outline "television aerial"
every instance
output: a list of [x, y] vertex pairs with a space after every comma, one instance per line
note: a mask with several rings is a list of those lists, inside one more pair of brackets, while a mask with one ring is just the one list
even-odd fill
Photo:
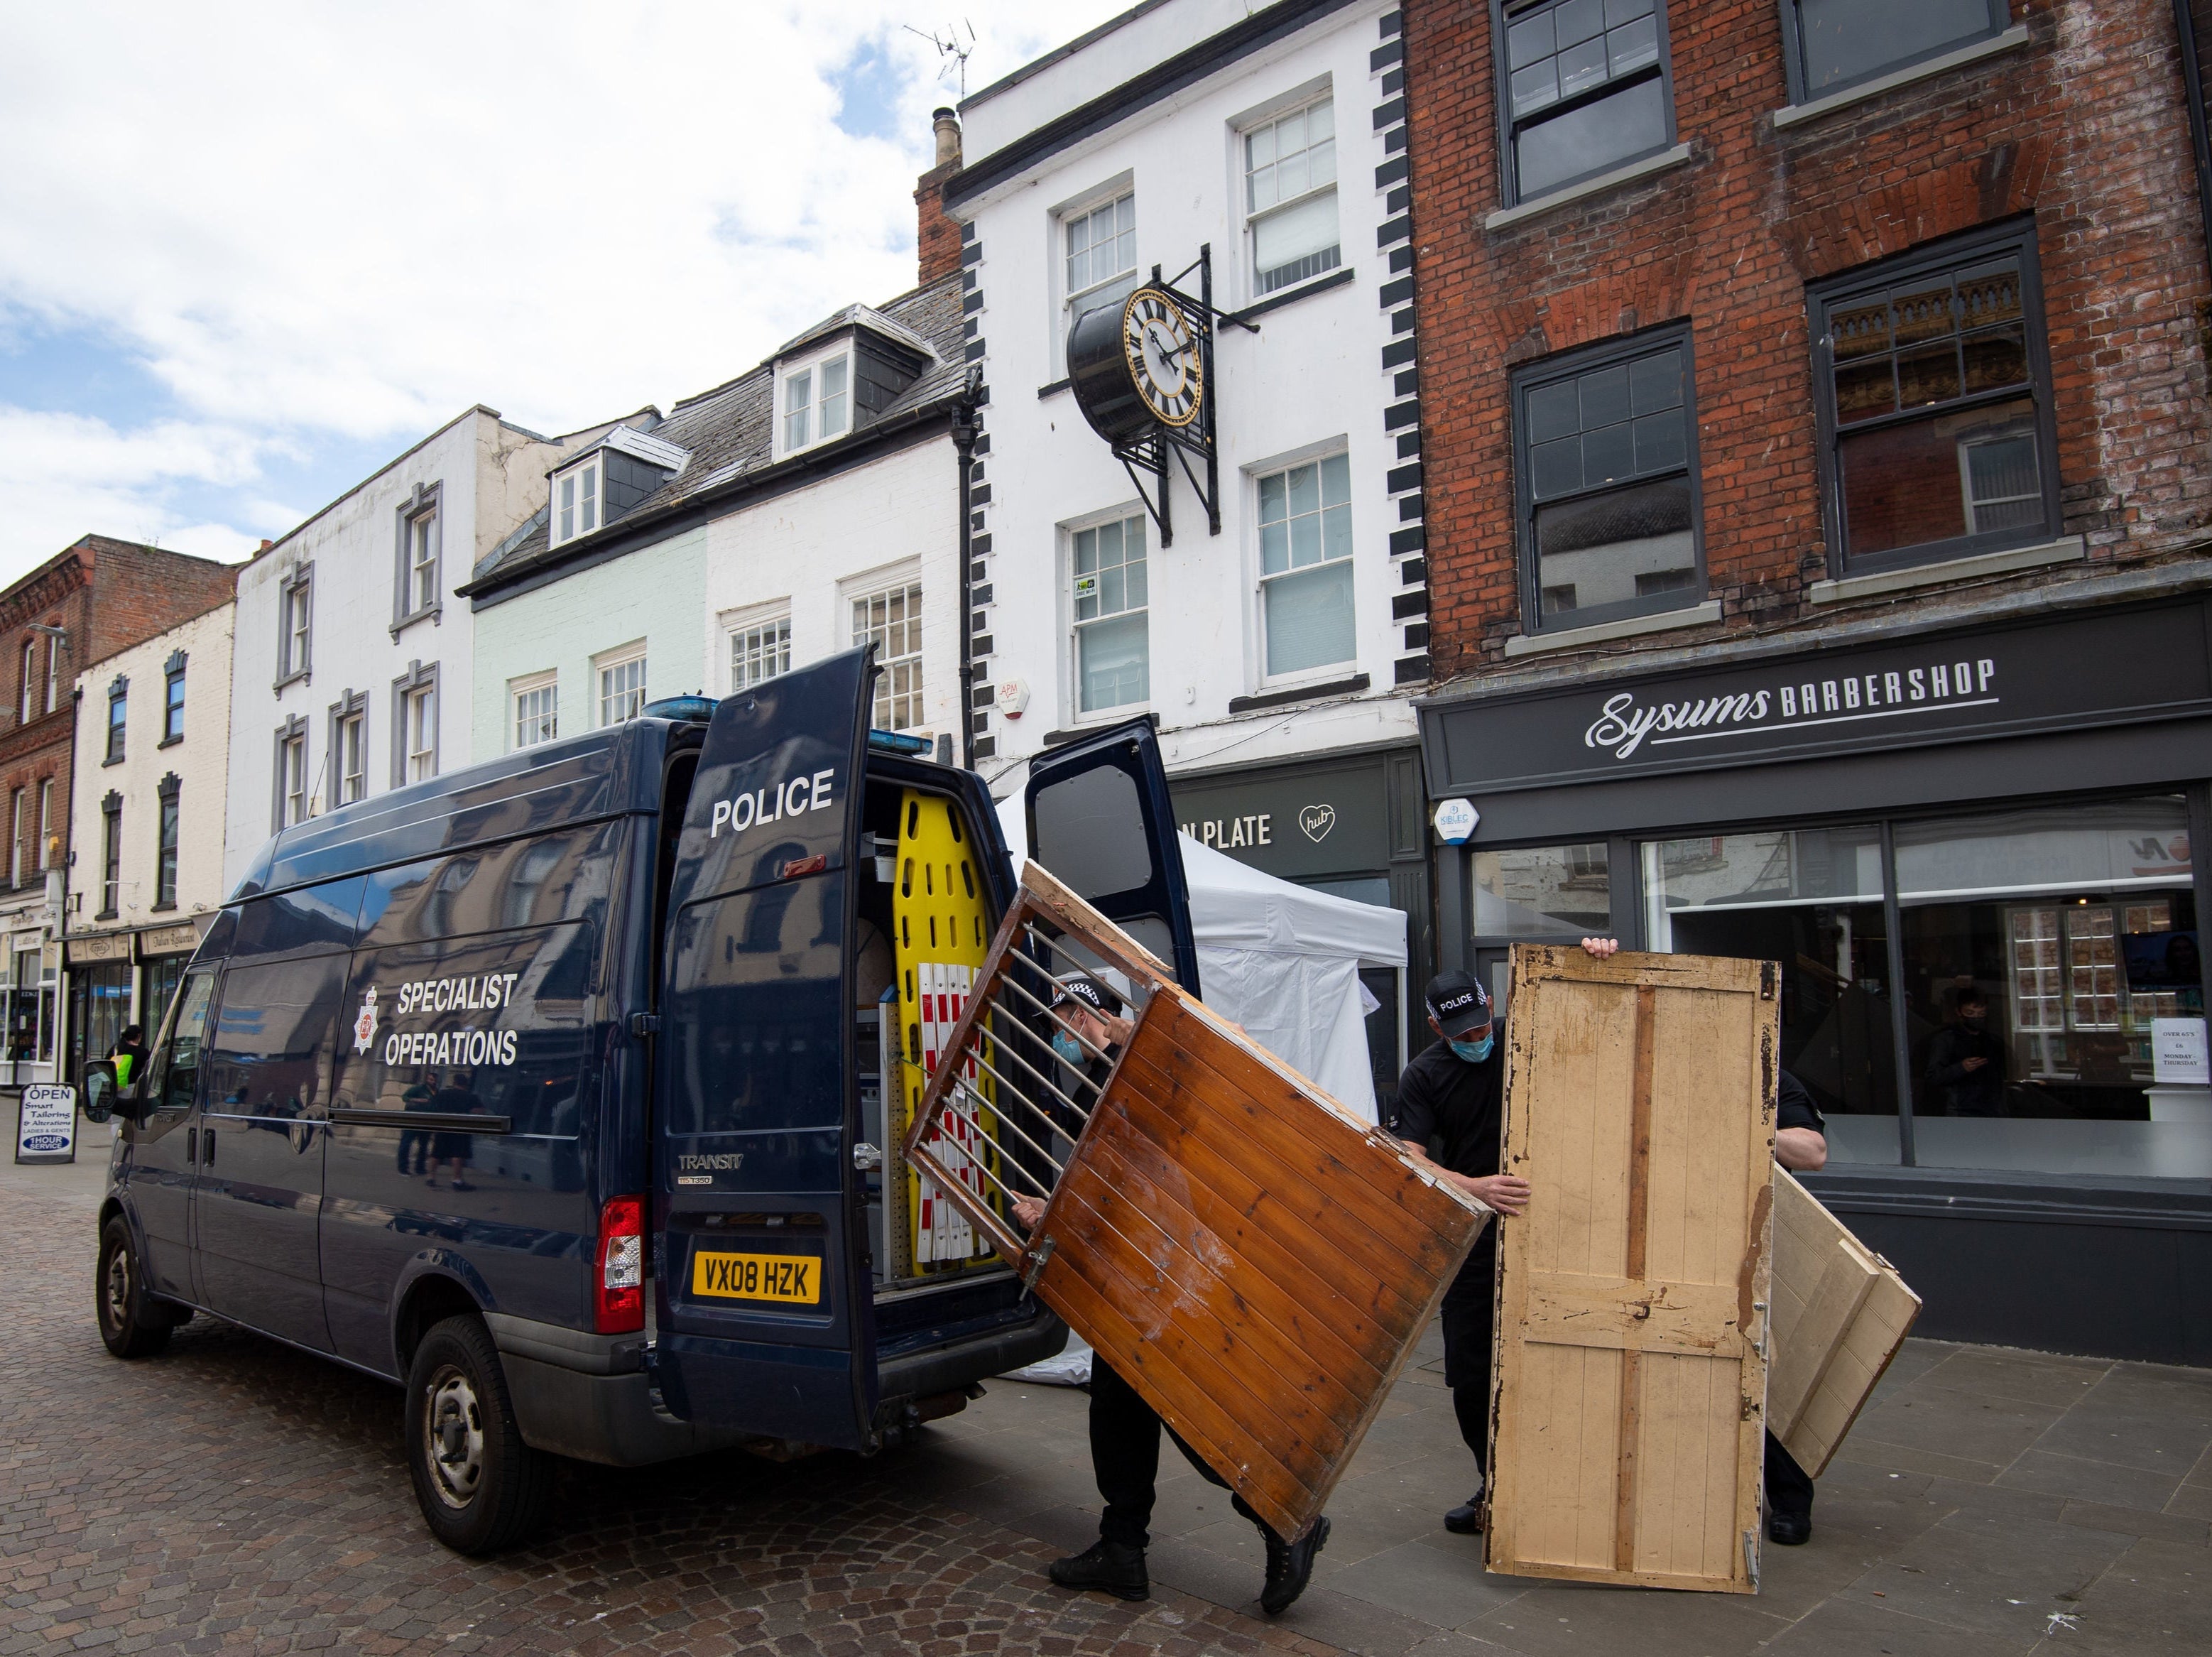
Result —
[[[934, 32], [926, 32], [909, 25], [903, 26], [906, 30], [931, 43], [939, 53], [941, 58], [951, 58], [957, 62], [961, 100], [966, 98], [965, 73], [967, 63], [978, 41], [971, 22], [963, 18], [958, 26], [948, 26], [942, 36]], [[959, 41], [959, 34], [964, 27], [969, 40], [964, 46]], [[945, 72], [940, 62], [940, 76]]]

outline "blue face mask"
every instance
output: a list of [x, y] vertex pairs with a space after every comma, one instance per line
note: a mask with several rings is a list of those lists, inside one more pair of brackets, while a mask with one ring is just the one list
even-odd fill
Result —
[[1495, 1034], [1494, 1030], [1486, 1033], [1478, 1041], [1449, 1040], [1449, 1045], [1455, 1054], [1466, 1062], [1477, 1063], [1486, 1061], [1494, 1050]]
[[1051, 1045], [1055, 1053], [1065, 1062], [1072, 1066], [1081, 1067], [1086, 1063], [1086, 1055], [1083, 1048], [1073, 1035], [1064, 1031], [1054, 1030], [1051, 1037]]

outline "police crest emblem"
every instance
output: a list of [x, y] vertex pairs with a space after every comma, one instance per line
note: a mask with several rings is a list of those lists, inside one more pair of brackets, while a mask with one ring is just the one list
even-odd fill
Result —
[[367, 990], [354, 1026], [354, 1042], [356, 1053], [366, 1053], [373, 1045], [379, 1026], [376, 988], [372, 984]]

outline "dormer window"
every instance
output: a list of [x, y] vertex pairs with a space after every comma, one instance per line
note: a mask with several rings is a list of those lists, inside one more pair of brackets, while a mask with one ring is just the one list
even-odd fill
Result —
[[851, 426], [851, 357], [848, 350], [841, 350], [802, 366], [784, 370], [781, 376], [781, 453], [787, 456], [845, 434]]
[[552, 480], [553, 496], [550, 540], [556, 546], [595, 530], [600, 525], [603, 457], [597, 452], [585, 463], [557, 474]]

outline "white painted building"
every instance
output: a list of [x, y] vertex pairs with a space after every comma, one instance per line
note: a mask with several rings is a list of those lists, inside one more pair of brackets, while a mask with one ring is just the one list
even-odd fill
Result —
[[259, 846], [280, 826], [336, 806], [468, 764], [473, 747], [466, 704], [473, 668], [471, 607], [451, 595], [471, 568], [545, 507], [546, 472], [563, 454], [602, 435], [605, 427], [558, 439], [532, 434], [479, 405], [434, 433], [258, 555], [238, 576], [224, 883], [234, 886]]
[[959, 527], [957, 429], [966, 399], [958, 277], [951, 275], [877, 308], [852, 305], [809, 329], [748, 373], [683, 403], [656, 424], [635, 420], [570, 452], [548, 479], [539, 521], [481, 564], [464, 592], [475, 613], [474, 751], [483, 757], [629, 718], [652, 699], [697, 692], [714, 698], [869, 640], [884, 667], [874, 716], [878, 726], [932, 736], [955, 731], [958, 709]]
[[[1193, 834], [1270, 872], [1408, 911], [1418, 983], [1431, 934], [1413, 694], [1427, 682], [1426, 609], [1400, 18], [1389, 2], [1161, 0], [1135, 9], [963, 103], [964, 165], [944, 184], [945, 209], [963, 225], [969, 356], [987, 377], [986, 443], [977, 469], [977, 640], [996, 705], [981, 713], [981, 765], [1001, 795], [1018, 789], [1026, 758], [1086, 730], [1141, 715], [1157, 721], [1182, 818]], [[1216, 426], [1218, 533], [1181, 466], [1171, 464], [1171, 545], [1146, 500], [1155, 480], [1130, 472], [1088, 422], [1069, 383], [1068, 333], [1079, 317], [1160, 277], [1196, 299], [1201, 249], [1210, 250], [1213, 308], [1243, 320], [1216, 331], [1207, 396]]]
[[230, 749], [234, 602], [228, 601], [88, 667], [76, 679], [79, 719], [70, 809], [72, 875], [68, 897], [70, 1028], [83, 1032], [78, 1045], [94, 1057], [106, 1054], [125, 1024], [157, 1024], [188, 957], [225, 898], [224, 838]]

